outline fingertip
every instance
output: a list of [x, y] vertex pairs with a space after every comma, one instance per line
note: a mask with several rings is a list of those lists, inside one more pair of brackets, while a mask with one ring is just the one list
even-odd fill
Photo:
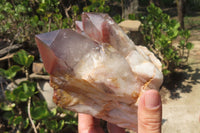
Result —
[[149, 109], [152, 109], [157, 107], [160, 106], [161, 102], [161, 98], [159, 92], [155, 90], [148, 90], [150, 91], [146, 91], [144, 95], [145, 99], [145, 107]]
[[103, 131], [101, 127], [100, 126], [100, 120], [95, 118], [92, 116], [88, 114], [80, 113], [78, 113], [78, 133], [103, 133]]
[[161, 131], [162, 112], [162, 107], [161, 98], [159, 92], [155, 90], [149, 90], [145, 92], [144, 92], [140, 99], [138, 107], [138, 132], [141, 133], [147, 133], [145, 132], [152, 133], [160, 133]]

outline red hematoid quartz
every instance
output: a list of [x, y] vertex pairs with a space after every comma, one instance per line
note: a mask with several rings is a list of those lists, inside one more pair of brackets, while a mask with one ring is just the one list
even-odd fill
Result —
[[159, 89], [163, 81], [163, 76], [161, 70], [161, 63], [146, 47], [140, 46], [136, 46], [120, 28], [107, 14], [95, 13], [82, 13], [82, 21], [76, 21], [76, 31], [68, 29], [62, 29], [46, 33], [40, 34], [35, 37], [37, 45], [47, 71], [51, 77], [50, 81], [51, 85], [54, 89], [54, 95], [53, 99], [56, 104], [61, 107], [72, 111], [90, 114], [97, 118], [103, 119], [109, 122], [116, 124], [121, 127], [136, 130], [137, 126], [137, 102], [141, 94], [148, 89]]

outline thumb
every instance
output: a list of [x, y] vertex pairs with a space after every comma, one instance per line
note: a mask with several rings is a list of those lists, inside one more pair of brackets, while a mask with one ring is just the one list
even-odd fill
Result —
[[161, 98], [158, 91], [154, 90], [149, 90], [145, 92], [144, 93], [141, 97], [139, 101], [138, 112], [138, 133], [161, 133], [161, 129], [162, 113], [162, 109]]

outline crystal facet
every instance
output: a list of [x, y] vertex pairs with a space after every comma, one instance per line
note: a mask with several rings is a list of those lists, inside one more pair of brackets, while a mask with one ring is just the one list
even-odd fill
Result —
[[97, 118], [100, 118], [112, 123], [116, 124], [121, 127], [135, 130], [137, 127], [137, 102], [141, 94], [148, 89], [159, 89], [163, 80], [163, 76], [161, 70], [161, 63], [146, 47], [140, 46], [136, 46], [120, 28], [107, 14], [97, 13], [82, 13], [82, 21], [76, 21], [76, 31], [68, 29], [64, 29], [42, 34], [36, 35], [36, 41], [47, 72], [50, 74], [51, 78], [50, 82], [52, 87], [54, 88], [54, 95], [53, 100], [58, 106], [77, 112], [87, 113], [92, 115]]

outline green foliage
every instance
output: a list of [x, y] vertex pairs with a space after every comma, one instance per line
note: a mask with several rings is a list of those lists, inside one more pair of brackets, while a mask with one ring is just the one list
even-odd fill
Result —
[[[153, 51], [156, 55], [161, 61], [163, 65], [163, 73], [166, 75], [173, 71], [176, 67], [178, 67], [184, 63], [187, 62], [189, 55], [190, 50], [193, 48], [193, 44], [189, 42], [188, 41], [188, 40], [190, 36], [190, 32], [187, 30], [180, 30], [180, 25], [176, 20], [170, 19], [169, 15], [163, 13], [161, 9], [157, 7], [153, 4], [147, 7], [148, 15], [144, 17], [142, 17], [142, 33], [144, 36], [145, 41], [148, 48]], [[177, 44], [173, 43], [178, 39], [179, 39], [179, 43]]]
[[[38, 96], [38, 92], [39, 92], [37, 88], [36, 82], [32, 81], [31, 79], [27, 78], [27, 80], [23, 81], [18, 84], [14, 81], [15, 75], [16, 77], [17, 72], [21, 71], [22, 72], [27, 73], [29, 68], [34, 60], [34, 56], [30, 55], [24, 50], [20, 50], [20, 51], [16, 53], [13, 57], [13, 59], [18, 65], [14, 65], [9, 68], [8, 70], [0, 69], [0, 75], [4, 76], [5, 78], [9, 79], [14, 82], [16, 87], [15, 87], [11, 90], [6, 90], [4, 94], [5, 94], [5, 101], [0, 103], [0, 109], [2, 113], [3, 119], [7, 121], [8, 126], [12, 128], [13, 130], [17, 130], [21, 132], [26, 132], [32, 128], [31, 120], [34, 124], [38, 126], [38, 131], [41, 132], [57, 132], [63, 129], [63, 127], [67, 125], [71, 127], [73, 127], [77, 125], [77, 120], [74, 116], [74, 113], [70, 112], [66, 112], [59, 108], [54, 108], [53, 110], [49, 110], [47, 106], [47, 103]], [[25, 75], [29, 78], [29, 73]], [[6, 131], [10, 132], [9, 127]], [[60, 114], [64, 114], [64, 117], [60, 115]], [[22, 67], [18, 66], [19, 65], [23, 66]]]
[[15, 106], [15, 104], [13, 102], [12, 104], [0, 103], [0, 108], [4, 111], [11, 111]]
[[7, 91], [5, 92], [7, 100], [17, 103], [22, 102], [26, 102], [30, 96], [31, 98], [35, 93], [36, 87], [35, 82], [25, 81], [23, 82], [22, 82], [12, 91]]
[[17, 73], [17, 72], [21, 70], [21, 67], [17, 66], [18, 65], [14, 65], [12, 66], [7, 70], [3, 70], [5, 69], [0, 68], [0, 75], [8, 79], [10, 79], [14, 78]]
[[118, 14], [114, 16], [113, 19], [116, 23], [119, 23], [124, 20], [122, 19], [121, 15]]
[[34, 35], [38, 33], [50, 31], [55, 30], [59, 28], [66, 28], [72, 23], [66, 23], [66, 18], [64, 18], [60, 11], [60, 1], [58, 0], [51, 0], [25, 1], [12, 1], [12, 3], [5, 0], [1, 0], [0, 3], [0, 36], [4, 36], [7, 35], [7, 38], [11, 40], [12, 41], [16, 41], [20, 43], [24, 42], [28, 42], [33, 43], [34, 39], [33, 40]]
[[131, 20], [136, 20], [136, 16], [133, 12], [133, 14], [129, 14], [128, 18]]
[[37, 106], [37, 104], [34, 106], [33, 107], [31, 110], [31, 114], [33, 119], [38, 120], [48, 118], [46, 117], [50, 116], [50, 114], [47, 107], [45, 103], [41, 104], [38, 104]]
[[[0, 37], [4, 37], [11, 42], [19, 43], [23, 43], [25, 42], [31, 45], [35, 43], [34, 38], [35, 34], [37, 34], [65, 28], [75, 28], [75, 20], [79, 20], [82, 12], [101, 12], [108, 13], [110, 10], [109, 4], [114, 1], [108, 0], [95, 0], [75, 1], [49, 0], [44, 0], [30, 1], [26, 0], [20, 1], [18, 0], [14, 1], [0, 0]], [[113, 14], [118, 16], [114, 17], [117, 18], [118, 22], [122, 19], [115, 13]], [[113, 0], [116, 1], [118, 0]]]
[[28, 55], [28, 53], [24, 50], [20, 50], [20, 51], [16, 53], [13, 57], [13, 60], [17, 63], [21, 65], [26, 67], [30, 67], [30, 66], [34, 60], [34, 56], [30, 55]]
[[109, 12], [110, 10], [110, 8], [107, 4], [106, 6], [106, 2], [109, 0], [89, 0], [91, 4], [83, 8], [83, 11], [86, 12]]

